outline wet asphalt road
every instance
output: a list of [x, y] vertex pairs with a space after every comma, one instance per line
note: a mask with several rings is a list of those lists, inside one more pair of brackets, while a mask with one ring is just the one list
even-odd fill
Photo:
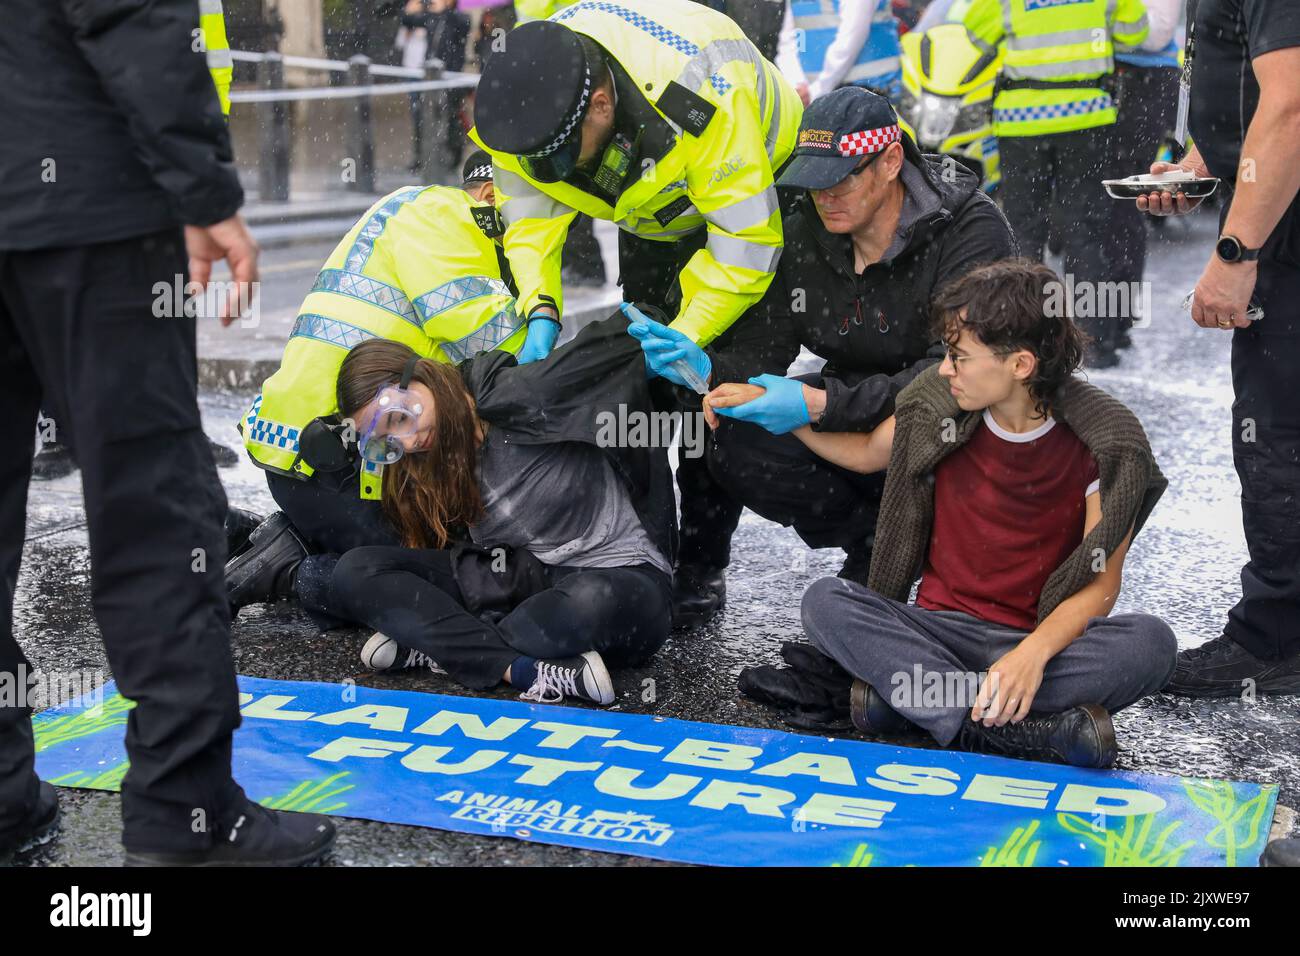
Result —
[[[1148, 269], [1155, 302], [1153, 325], [1133, 331], [1134, 346], [1117, 369], [1089, 373], [1091, 379], [1127, 403], [1142, 419], [1170, 487], [1126, 559], [1125, 588], [1116, 610], [1142, 610], [1165, 617], [1188, 648], [1216, 635], [1239, 590], [1238, 572], [1247, 555], [1240, 525], [1239, 488], [1231, 463], [1229, 335], [1197, 329], [1178, 305], [1197, 279], [1211, 248], [1214, 216], [1206, 212], [1191, 223], [1174, 223], [1153, 241]], [[619, 709], [712, 722], [781, 727], [763, 708], [737, 696], [736, 679], [742, 666], [777, 662], [781, 642], [799, 637], [798, 599], [809, 582], [838, 570], [840, 554], [807, 550], [793, 533], [746, 513], [734, 541], [727, 610], [707, 628], [675, 635], [648, 667], [614, 674]], [[1300, 697], [1198, 702], [1159, 694], [1117, 715], [1121, 768], [1157, 773], [1249, 779], [1280, 784], [1280, 804], [1295, 807], [1300, 799]], [[80, 516], [79, 484], [76, 476], [33, 485], [29, 508], [29, 540], [17, 594], [16, 629], [33, 666], [44, 671], [108, 668], [88, 603], [88, 556]], [[384, 678], [363, 670], [356, 655], [365, 634], [343, 631], [321, 636], [292, 606], [245, 609], [234, 627], [233, 644], [238, 672], [288, 680], [338, 681], [348, 677], [371, 686], [466, 694], [446, 678], [423, 673]], [[332, 865], [633, 865], [653, 862], [621, 856], [418, 828], [339, 819], [339, 840]], [[31, 860], [32, 865], [116, 865], [119, 861], [117, 795], [63, 789], [63, 835]], [[251, 395], [215, 392], [202, 398], [206, 429], [220, 443], [238, 447], [233, 424]], [[272, 506], [259, 470], [243, 462], [220, 473], [232, 503], [264, 512]], [[654, 680], [655, 701], [642, 702], [644, 679]]]

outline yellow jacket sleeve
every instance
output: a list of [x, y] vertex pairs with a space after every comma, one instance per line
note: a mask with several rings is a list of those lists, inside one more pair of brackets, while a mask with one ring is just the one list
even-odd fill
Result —
[[670, 325], [702, 346], [711, 343], [765, 293], [773, 278], [783, 246], [783, 232], [764, 133], [757, 119], [759, 113], [754, 90], [740, 87], [732, 96], [731, 109], [717, 111], [687, 166], [687, 192], [707, 225], [707, 244], [688, 261], [680, 276], [683, 298], [680, 313]]
[[577, 214], [575, 210], [538, 190], [519, 174], [494, 165], [494, 188], [497, 206], [506, 225], [502, 243], [519, 293], [517, 307], [520, 316], [527, 317], [537, 306], [545, 304], [543, 296], [553, 299], [558, 313], [563, 317], [561, 273], [561, 254], [570, 225]]
[[973, 0], [962, 21], [972, 43], [986, 53], [995, 52], [1000, 42], [1004, 39], [1005, 33], [1003, 25], [1003, 0]]
[[1142, 0], [1117, 0], [1111, 25], [1114, 42], [1122, 47], [1138, 47], [1150, 33], [1146, 7]]

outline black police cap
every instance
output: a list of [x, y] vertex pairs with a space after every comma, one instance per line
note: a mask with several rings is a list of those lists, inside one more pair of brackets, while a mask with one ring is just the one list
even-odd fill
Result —
[[557, 23], [543, 20], [523, 24], [505, 35], [504, 49], [491, 55], [484, 66], [476, 94], [475, 125], [483, 143], [491, 149], [513, 155], [547, 156], [578, 134], [592, 91], [592, 76], [578, 34]]
[[462, 185], [466, 186], [475, 183], [493, 180], [493, 162], [491, 156], [483, 150], [474, 150], [465, 161], [462, 168]]
[[831, 188], [843, 180], [868, 158], [882, 151], [894, 142], [901, 142], [905, 156], [915, 165], [922, 165], [922, 154], [905, 131], [900, 128], [896, 112], [887, 98], [860, 87], [848, 86], [836, 90], [813, 101], [803, 112], [796, 147], [788, 164], [776, 183], [778, 187], [812, 189]]

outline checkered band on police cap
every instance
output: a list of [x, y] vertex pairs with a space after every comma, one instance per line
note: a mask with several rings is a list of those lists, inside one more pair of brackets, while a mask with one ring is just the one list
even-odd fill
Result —
[[896, 124], [878, 128], [854, 132], [841, 137], [839, 141], [839, 151], [842, 156], [849, 157], [873, 154], [900, 140], [901, 136], [900, 127]]
[[556, 135], [554, 139], [542, 149], [528, 154], [530, 157], [543, 158], [553, 153], [566, 143], [575, 127], [582, 122], [591, 93], [592, 83], [592, 76], [590, 66], [584, 64], [584, 75], [583, 86], [575, 108], [564, 125]]

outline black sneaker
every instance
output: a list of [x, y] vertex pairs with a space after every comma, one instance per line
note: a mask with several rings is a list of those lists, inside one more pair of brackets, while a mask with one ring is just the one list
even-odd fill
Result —
[[603, 705], [612, 704], [615, 698], [612, 680], [598, 652], [590, 651], [576, 657], [538, 661], [536, 665], [536, 676], [533, 685], [520, 695], [521, 700], [547, 704], [561, 703], [566, 698], [573, 698]]
[[250, 535], [247, 549], [226, 563], [225, 570], [228, 599], [233, 611], [250, 604], [267, 602], [293, 597], [293, 574], [301, 560], [309, 554], [309, 549], [282, 512], [276, 512], [259, 525]]
[[1021, 759], [1061, 763], [1081, 767], [1104, 769], [1112, 766], [1117, 756], [1116, 738], [1111, 718], [1104, 708], [1092, 704], [1076, 707], [1058, 714], [1027, 718], [1017, 723], [1008, 723], [1000, 727], [986, 727], [980, 722], [964, 719], [955, 745], [962, 750], [1000, 755]]
[[39, 454], [32, 461], [32, 478], [36, 480], [54, 480], [68, 475], [77, 470], [78, 466], [67, 446], [61, 444], [51, 443], [43, 446]]
[[1250, 693], [1275, 694], [1300, 694], [1300, 653], [1278, 661], [1266, 661], [1256, 657], [1225, 634], [1195, 648], [1178, 652], [1175, 674], [1163, 690], [1173, 694], [1192, 697], [1230, 697]]
[[264, 516], [235, 507], [229, 507], [224, 522], [224, 528], [227, 544], [227, 560], [237, 556], [247, 548], [252, 532], [266, 520]]
[[702, 625], [725, 606], [726, 600], [725, 569], [688, 565], [682, 565], [676, 569], [673, 586], [673, 627], [693, 628]]
[[126, 852], [126, 866], [184, 866], [207, 867], [271, 866], [304, 866], [319, 862], [330, 852], [336, 837], [336, 826], [323, 815], [270, 810], [247, 800], [236, 814], [223, 825], [211, 848], [201, 851], [176, 853]]
[[918, 727], [899, 713], [867, 682], [855, 679], [850, 694], [850, 715], [853, 725], [860, 731], [871, 736], [892, 736], [904, 733], [918, 731]]
[[57, 833], [60, 822], [60, 813], [57, 792], [51, 784], [43, 781], [39, 784], [37, 799], [22, 824], [13, 832], [0, 835], [0, 865], [7, 865], [12, 859], [49, 842]]
[[403, 647], [394, 640], [381, 633], [377, 632], [367, 640], [361, 651], [361, 659], [363, 664], [372, 671], [383, 672], [422, 668], [441, 674], [447, 673], [432, 658], [420, 651]]
[[1266, 847], [1260, 861], [1260, 867], [1300, 867], [1300, 838], [1288, 838], [1271, 841]]

